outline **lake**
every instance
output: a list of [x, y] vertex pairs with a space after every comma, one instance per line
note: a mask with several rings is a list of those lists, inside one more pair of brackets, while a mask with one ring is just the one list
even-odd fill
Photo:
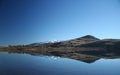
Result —
[[0, 75], [120, 75], [120, 70], [119, 72], [120, 66], [120, 59], [100, 59], [92, 63], [87, 63], [80, 61], [72, 59], [66, 58], [57, 57], [53, 56], [46, 56], [42, 55], [36, 56], [28, 54], [20, 54], [14, 53], [0, 52]]

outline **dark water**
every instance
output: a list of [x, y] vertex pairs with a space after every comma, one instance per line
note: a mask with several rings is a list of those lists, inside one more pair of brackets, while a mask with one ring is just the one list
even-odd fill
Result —
[[0, 75], [120, 75], [120, 59], [101, 59], [95, 62], [90, 64], [75, 60], [72, 59], [62, 58], [51, 56], [34, 56], [27, 54], [10, 54], [6, 52], [0, 52]]

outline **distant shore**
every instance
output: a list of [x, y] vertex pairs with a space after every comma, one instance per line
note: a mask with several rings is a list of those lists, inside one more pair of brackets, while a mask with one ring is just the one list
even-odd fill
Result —
[[41, 54], [46, 55], [57, 56], [70, 58], [83, 61], [89, 63], [93, 62], [101, 58], [120, 58], [120, 54], [112, 52], [107, 52], [106, 50], [98, 48], [86, 48], [82, 47], [84, 48], [80, 47], [82, 48], [78, 47], [80, 48], [76, 47], [57, 47], [59, 48], [51, 47], [46, 48], [44, 47], [35, 47], [19, 46], [12, 46], [8, 47], [2, 47], [1, 46], [0, 51], [3, 51], [11, 53], [25, 53], [33, 55], [36, 55]]

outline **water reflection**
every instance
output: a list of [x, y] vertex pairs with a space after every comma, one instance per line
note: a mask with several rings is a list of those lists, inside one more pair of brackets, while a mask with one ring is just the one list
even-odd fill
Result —
[[[83, 62], [81, 62], [81, 60], [77, 61], [79, 60], [75, 60], [67, 58], [51, 56], [45, 56], [43, 55], [35, 56], [28, 54], [20, 54], [14, 53], [10, 54], [6, 52], [2, 52], [1, 54], [0, 52], [0, 75], [67, 75], [65, 74], [72, 75], [120, 75], [119, 68], [120, 70], [120, 59], [106, 59], [100, 58], [95, 62], [90, 64]], [[85, 60], [87, 60], [88, 59], [93, 61], [94, 58], [92, 57], [91, 59], [87, 56]], [[83, 58], [82, 60], [83, 61]]]
[[56, 56], [53, 54], [47, 54], [33, 53], [26, 53], [22, 52], [24, 53], [20, 53], [14, 52], [15, 53], [11, 52], [7, 52], [10, 54], [28, 54], [33, 56], [37, 56], [44, 57], [46, 56], [50, 58], [51, 59], [56, 60], [60, 58], [60, 57], [64, 58], [68, 58], [77, 60], [87, 63], [91, 64], [92, 63], [93, 63], [102, 58], [105, 59], [113, 59], [120, 58], [120, 54], [116, 53], [110, 53], [106, 52], [108, 53], [105, 52], [101, 55], [100, 56], [101, 52], [94, 52], [96, 51], [92, 52], [93, 51], [89, 52], [77, 53], [68, 53], [63, 55], [57, 56]]
[[49, 57], [53, 60], [56, 60], [61, 57], [51, 56]]

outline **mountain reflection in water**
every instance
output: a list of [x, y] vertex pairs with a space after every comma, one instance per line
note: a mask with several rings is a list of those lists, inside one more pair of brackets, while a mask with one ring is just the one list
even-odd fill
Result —
[[[0, 52], [0, 75], [64, 75], [68, 74], [69, 75], [120, 75], [120, 70], [119, 72], [120, 66], [120, 59], [108, 59], [103, 57], [103, 58], [82, 54], [78, 56], [82, 56], [78, 59], [76, 58], [77, 60], [71, 59], [69, 59], [66, 55], [65, 59], [64, 57], [53, 56], [49, 55], [49, 56], [44, 55], [26, 54], [12, 53], [4, 52]], [[70, 56], [72, 57], [70, 58], [75, 58], [75, 57]], [[82, 59], [85, 58], [87, 59]], [[81, 62], [82, 61], [84, 62]], [[91, 64], [88, 64], [89, 63]]]

